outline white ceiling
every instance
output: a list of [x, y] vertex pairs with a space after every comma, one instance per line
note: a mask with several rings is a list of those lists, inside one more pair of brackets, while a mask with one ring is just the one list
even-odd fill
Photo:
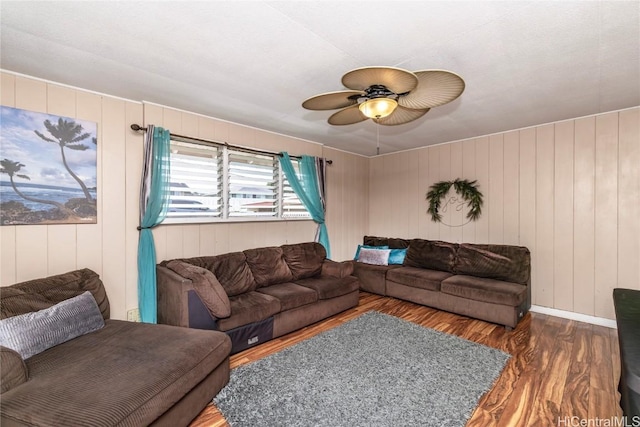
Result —
[[[355, 153], [374, 155], [378, 129], [381, 154], [640, 105], [640, 1], [620, 1], [305, 1], [61, 2], [0, 1], [2, 69], [138, 101], [148, 101], [310, 140]], [[344, 89], [340, 83], [342, 75], [353, 68], [376, 65], [394, 66], [410, 70], [445, 69], [461, 75], [466, 83], [466, 90], [456, 101], [434, 109], [413, 123], [392, 127], [378, 126], [371, 120], [338, 128], [326, 122], [332, 111], [307, 111], [300, 106], [305, 99], [320, 93]]]

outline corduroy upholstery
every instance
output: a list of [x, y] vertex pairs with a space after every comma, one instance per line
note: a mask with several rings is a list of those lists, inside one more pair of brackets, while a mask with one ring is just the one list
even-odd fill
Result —
[[262, 293], [275, 297], [280, 302], [281, 310], [284, 311], [316, 302], [318, 299], [318, 294], [314, 290], [295, 283], [291, 283], [287, 282], [273, 285], [261, 288], [256, 291]]
[[283, 250], [278, 247], [253, 249], [244, 251], [247, 263], [253, 275], [258, 287], [266, 286], [274, 284], [287, 282], [293, 279], [293, 275], [284, 257]]
[[402, 267], [388, 271], [386, 276], [387, 280], [406, 285], [412, 287], [436, 291], [440, 291], [440, 285], [442, 281], [453, 275], [445, 271], [432, 270], [407, 266], [408, 267]]
[[106, 292], [97, 273], [89, 269], [81, 269], [58, 275], [23, 282], [7, 287], [3, 287], [1, 292], [0, 319], [48, 308], [58, 303], [81, 294], [85, 291], [91, 291], [105, 320], [110, 317], [110, 307]]
[[409, 245], [405, 260], [403, 265], [413, 267], [442, 271], [453, 272], [456, 261], [456, 252], [459, 245], [451, 243], [438, 241], [432, 241], [420, 239], [413, 239]]
[[280, 302], [276, 297], [253, 291], [230, 297], [231, 307], [231, 315], [224, 319], [218, 320], [218, 326], [221, 331], [226, 331], [251, 323], [260, 321], [268, 318], [279, 312], [281, 308]]
[[323, 246], [309, 242], [307, 243], [284, 245], [281, 247], [285, 261], [293, 275], [293, 279], [302, 279], [315, 276], [321, 273], [326, 257], [326, 251]]
[[380, 266], [354, 262], [354, 273], [359, 279], [362, 290], [403, 299], [417, 303], [505, 325], [508, 329], [515, 326], [531, 307], [531, 289], [530, 278], [531, 266], [529, 250], [525, 247], [506, 245], [461, 244], [421, 239], [401, 239], [371, 236], [365, 236], [362, 242], [366, 245], [402, 248], [406, 243], [408, 247], [403, 266]]
[[459, 296], [464, 298], [498, 304], [513, 306], [519, 306], [524, 300], [526, 296], [526, 285], [492, 279], [474, 277], [465, 275], [456, 275], [443, 280], [441, 286], [441, 291], [448, 294]]
[[0, 383], [1, 390], [0, 393], [3, 393], [27, 381], [28, 379], [28, 369], [20, 354], [13, 350], [4, 346], [0, 346], [0, 372], [1, 376]]
[[[229, 380], [229, 354], [231, 347], [230, 339], [222, 332], [191, 330], [164, 325], [155, 325], [107, 319], [104, 327], [50, 348], [23, 361], [16, 360], [14, 352], [2, 348], [2, 394], [0, 398], [0, 425], [5, 426], [139, 426], [157, 424], [187, 425]], [[108, 307], [106, 293], [98, 276], [89, 270], [83, 270], [3, 288], [0, 294], [0, 306], [3, 313], [21, 314], [32, 310], [38, 294], [47, 296], [46, 300], [50, 301], [80, 293], [88, 286], [105, 298], [101, 307]], [[26, 295], [22, 302], [15, 291], [9, 289], [16, 289]], [[81, 277], [87, 278], [88, 284], [81, 283]], [[4, 295], [9, 295], [6, 306]], [[64, 286], [68, 279], [69, 287]]]
[[212, 272], [204, 268], [190, 264], [177, 261], [172, 261], [166, 266], [182, 276], [191, 280], [195, 291], [209, 309], [212, 315], [219, 318], [225, 318], [230, 316], [231, 312], [231, 308], [229, 299], [224, 289]]
[[337, 278], [330, 276], [318, 276], [310, 278], [298, 280], [296, 283], [302, 286], [312, 289], [317, 292], [319, 299], [329, 299], [341, 296], [359, 290], [359, 283], [357, 278], [353, 276], [349, 276], [341, 278]]
[[[158, 322], [179, 326], [224, 331], [232, 338], [232, 353], [254, 346], [343, 311], [358, 304], [359, 281], [353, 274], [353, 264], [349, 262], [337, 262], [327, 259], [324, 247], [315, 241], [274, 247], [255, 248], [235, 253], [175, 260], [166, 260], [157, 265], [158, 291]], [[223, 319], [213, 315], [207, 302], [198, 296], [193, 281], [184, 275], [178, 274], [181, 270], [175, 267], [176, 262], [194, 265], [209, 269], [216, 277], [226, 292], [231, 306], [231, 316]]]

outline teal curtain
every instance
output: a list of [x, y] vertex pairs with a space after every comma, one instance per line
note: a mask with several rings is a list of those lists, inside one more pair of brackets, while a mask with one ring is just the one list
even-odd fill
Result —
[[156, 255], [152, 229], [163, 221], [167, 212], [169, 196], [170, 173], [170, 131], [149, 124], [146, 134], [144, 152], [144, 159], [140, 203], [140, 231], [138, 251], [138, 303], [141, 321], [147, 323], [157, 323]]
[[316, 236], [316, 241], [322, 244], [325, 248], [327, 255], [327, 259], [331, 257], [329, 238], [325, 220], [324, 189], [324, 174], [321, 168], [319, 160], [311, 156], [302, 156], [299, 162], [300, 177], [297, 175], [294, 168], [290, 157], [287, 152], [282, 152], [279, 160], [284, 173], [292, 188], [305, 207], [310, 213], [312, 218], [318, 225]]

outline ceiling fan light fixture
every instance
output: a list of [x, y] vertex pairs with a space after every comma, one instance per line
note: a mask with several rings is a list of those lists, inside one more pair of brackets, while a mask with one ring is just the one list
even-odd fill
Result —
[[372, 98], [374, 99], [369, 99], [359, 104], [358, 108], [366, 117], [374, 119], [378, 119], [386, 117], [393, 113], [396, 108], [398, 104], [396, 100], [391, 98]]

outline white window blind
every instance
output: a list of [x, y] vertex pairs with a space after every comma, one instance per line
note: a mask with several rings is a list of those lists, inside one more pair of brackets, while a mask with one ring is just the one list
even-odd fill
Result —
[[217, 147], [200, 145], [172, 140], [170, 145], [171, 153], [170, 184], [170, 202], [167, 217], [172, 218], [205, 217], [220, 217], [222, 213], [222, 195], [221, 152]]
[[277, 217], [277, 172], [275, 160], [275, 156], [263, 155], [232, 150], [228, 150], [229, 188], [229, 217]]

